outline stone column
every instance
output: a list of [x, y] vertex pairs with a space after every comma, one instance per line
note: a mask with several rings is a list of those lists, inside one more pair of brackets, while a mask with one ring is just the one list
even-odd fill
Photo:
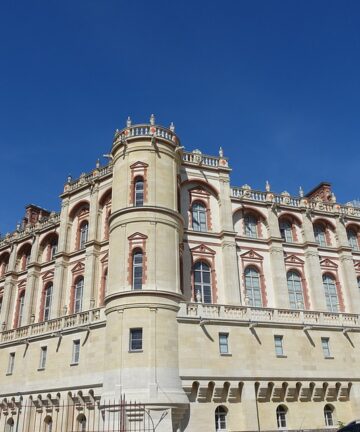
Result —
[[305, 259], [305, 271], [308, 284], [310, 300], [310, 308], [316, 310], [327, 310], [323, 285], [319, 254], [316, 241], [315, 240], [311, 215], [307, 209], [302, 214], [302, 228], [305, 245], [304, 251]]
[[219, 173], [219, 184], [220, 188], [219, 195], [220, 223], [220, 230], [222, 233], [221, 244], [222, 248], [223, 280], [223, 288], [224, 298], [221, 299], [222, 302], [232, 304], [241, 304], [241, 294], [239, 276], [239, 268], [236, 248], [236, 244], [232, 213], [231, 196], [230, 184], [228, 171], [224, 171]]
[[257, 408], [255, 385], [254, 381], [245, 381], [242, 391], [241, 398], [241, 402], [238, 408], [242, 410], [242, 427], [238, 429], [249, 431], [254, 431], [261, 430], [261, 422], [260, 425], [260, 429], [258, 424], [259, 414]]
[[33, 240], [31, 251], [30, 263], [28, 267], [25, 294], [25, 308], [24, 306], [22, 325], [29, 325], [32, 320], [32, 315], [37, 321], [38, 317], [35, 317], [36, 309], [36, 303], [38, 291], [39, 278], [40, 272], [40, 268], [37, 262], [38, 253], [39, 245], [39, 235], [37, 235]]
[[[282, 308], [289, 308], [289, 299], [286, 276], [286, 270], [284, 260], [284, 253], [282, 245], [283, 243], [280, 233], [278, 218], [276, 212], [276, 208], [273, 203], [267, 206], [267, 220], [270, 239], [269, 250], [270, 254], [271, 272], [273, 285], [275, 304], [271, 306]], [[268, 194], [267, 200], [270, 200], [272, 194]]]
[[70, 227], [69, 220], [69, 198], [65, 197], [62, 202], [59, 231], [58, 248], [55, 261], [55, 266], [53, 288], [53, 293], [51, 313], [51, 318], [58, 317], [64, 315], [64, 307], [67, 303], [65, 298], [67, 290], [65, 284], [66, 282], [67, 266], [68, 259], [66, 254], [68, 246], [66, 241], [69, 241], [68, 235], [68, 231]]
[[99, 185], [95, 184], [91, 191], [89, 221], [89, 230], [88, 243], [86, 248], [85, 263], [84, 285], [83, 300], [83, 309], [93, 308], [97, 304], [99, 293], [99, 285], [97, 290], [95, 286], [98, 277], [98, 258], [100, 250], [100, 246], [97, 237], [99, 214], [99, 204], [98, 200], [99, 190]]

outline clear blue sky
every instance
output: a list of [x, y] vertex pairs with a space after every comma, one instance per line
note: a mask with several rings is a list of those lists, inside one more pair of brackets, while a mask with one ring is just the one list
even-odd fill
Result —
[[23, 207], [30, 202], [57, 211], [60, 203], [58, 196], [69, 172], [75, 177], [93, 168], [98, 157], [109, 150], [114, 130], [122, 128], [128, 115], [136, 122], [145, 122], [153, 112], [159, 124], [168, 125], [172, 120], [186, 150], [200, 148], [204, 153], [217, 154], [220, 144], [230, 158], [233, 185], [249, 184], [254, 188], [264, 189], [265, 180], [269, 180], [274, 191], [296, 194], [301, 184], [306, 192], [322, 180], [331, 181], [338, 201], [345, 202], [359, 197], [360, 89], [360, 2], [356, 0], [337, 1], [303, 0], [265, 1], [217, 0], [168, 1], [76, 0], [2, 0], [0, 4], [0, 130], [1, 168], [0, 233], [12, 231], [23, 215]]

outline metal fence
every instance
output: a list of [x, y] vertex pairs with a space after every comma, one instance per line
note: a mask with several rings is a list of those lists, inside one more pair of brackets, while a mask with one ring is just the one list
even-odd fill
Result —
[[124, 398], [119, 401], [96, 401], [80, 403], [71, 403], [63, 401], [40, 400], [32, 400], [15, 402], [3, 403], [1, 408], [0, 419], [0, 431], [9, 432], [146, 432], [155, 431], [156, 428], [149, 412], [143, 404], [135, 403], [127, 403]]

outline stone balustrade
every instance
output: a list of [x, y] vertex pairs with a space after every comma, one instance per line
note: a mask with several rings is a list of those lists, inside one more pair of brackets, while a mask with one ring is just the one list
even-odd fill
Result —
[[[184, 152], [183, 155], [183, 161], [186, 163], [197, 165], [201, 165], [209, 167], [212, 167], [227, 166], [227, 159], [214, 156], [205, 155], [199, 152], [193, 151], [195, 152]], [[224, 161], [221, 165], [220, 161]]]
[[356, 207], [352, 205], [341, 205], [337, 203], [326, 203], [319, 200], [310, 200], [305, 197], [294, 197], [287, 194], [276, 194], [272, 192], [265, 192], [252, 189], [248, 187], [231, 187], [231, 197], [233, 198], [244, 199], [259, 202], [272, 202], [281, 205], [298, 208], [308, 208], [315, 211], [340, 214], [344, 216], [356, 217], [360, 217], [360, 207]]
[[109, 163], [108, 165], [94, 169], [93, 171], [87, 174], [83, 173], [79, 178], [73, 181], [66, 183], [64, 188], [64, 192], [70, 192], [80, 188], [86, 186], [90, 185], [94, 180], [99, 179], [108, 175], [112, 173], [113, 166]]
[[10, 233], [1, 238], [0, 239], [0, 248], [14, 241], [18, 241], [37, 232], [38, 231], [56, 225], [60, 223], [60, 213], [54, 213], [56, 212], [50, 214], [50, 216], [41, 218], [38, 222], [32, 225], [29, 225], [24, 228], [17, 229], [17, 230], [10, 234]]
[[104, 308], [97, 308], [75, 314], [68, 315], [50, 320], [32, 324], [14, 329], [2, 331], [0, 334], [0, 344], [9, 343], [21, 339], [26, 339], [46, 334], [65, 331], [69, 329], [85, 326], [89, 326], [95, 323], [105, 322]]
[[113, 142], [113, 145], [117, 144], [120, 142], [124, 142], [128, 139], [134, 137], [156, 137], [164, 139], [178, 145], [179, 141], [175, 133], [171, 130], [162, 126], [145, 124], [139, 124], [137, 125], [132, 125], [120, 131], [116, 131]]
[[222, 305], [214, 304], [192, 303], [182, 303], [178, 315], [179, 319], [223, 320], [262, 324], [266, 325], [267, 323], [276, 324], [308, 326], [326, 326], [346, 328], [355, 328], [360, 330], [360, 315], [354, 314], [313, 311], [270, 308], [261, 308], [245, 306]]

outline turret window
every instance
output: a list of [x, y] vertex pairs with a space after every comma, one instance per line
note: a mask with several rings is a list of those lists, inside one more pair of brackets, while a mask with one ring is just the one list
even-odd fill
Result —
[[211, 269], [208, 264], [202, 261], [198, 261], [194, 266], [194, 292], [195, 300], [198, 302], [208, 303], [212, 303], [212, 296], [211, 273]]
[[287, 283], [289, 296], [290, 308], [295, 309], [304, 309], [304, 305], [303, 292], [300, 275], [294, 271], [289, 271], [287, 274]]
[[138, 290], [142, 289], [143, 273], [143, 254], [141, 250], [140, 249], [136, 249], [133, 254], [132, 273], [132, 287], [134, 290]]
[[225, 431], [226, 431], [226, 420], [227, 412], [226, 408], [222, 406], [218, 406], [215, 411], [215, 428], [216, 432]]
[[193, 230], [198, 231], [207, 231], [207, 224], [206, 209], [204, 205], [203, 204], [199, 202], [195, 202], [192, 206], [192, 226]]
[[334, 426], [334, 422], [333, 413], [334, 410], [332, 406], [328, 404], [324, 406], [324, 414], [325, 426], [330, 427]]
[[287, 427], [286, 416], [287, 411], [285, 407], [281, 405], [276, 409], [276, 411], [277, 425], [278, 429], [283, 429]]
[[134, 202], [136, 207], [139, 207], [144, 205], [144, 182], [142, 177], [138, 177], [135, 179], [135, 183], [134, 194], [135, 194], [134, 198]]
[[323, 285], [325, 293], [326, 304], [328, 311], [333, 312], [338, 312], [339, 307], [337, 291], [335, 279], [331, 275], [327, 274], [326, 274], [324, 275], [323, 276]]
[[247, 303], [251, 306], [260, 307], [262, 306], [261, 290], [260, 285], [260, 277], [259, 273], [256, 269], [252, 267], [248, 267], [245, 271], [245, 286]]

